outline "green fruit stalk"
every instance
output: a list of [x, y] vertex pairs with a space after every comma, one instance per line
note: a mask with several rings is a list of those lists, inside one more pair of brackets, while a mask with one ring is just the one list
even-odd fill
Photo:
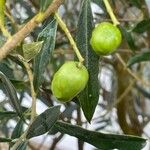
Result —
[[81, 65], [80, 67], [78, 66], [79, 62], [69, 61], [67, 62], [61, 66], [61, 67], [55, 74], [52, 81], [51, 87], [53, 95], [60, 101], [65, 102], [72, 100], [72, 99], [84, 89], [88, 81], [89, 77], [88, 71], [87, 70], [85, 66]]
[[92, 36], [90, 42], [93, 49], [98, 55], [108, 55], [114, 52], [119, 46], [122, 40], [122, 36], [120, 31], [117, 26], [115, 26], [112, 24], [108, 22], [105, 22], [98, 24], [95, 28], [92, 33]]

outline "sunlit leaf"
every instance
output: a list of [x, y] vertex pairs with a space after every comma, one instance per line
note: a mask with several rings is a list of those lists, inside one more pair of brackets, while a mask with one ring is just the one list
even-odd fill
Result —
[[29, 61], [35, 57], [40, 51], [42, 47], [43, 41], [38, 41], [40, 42], [35, 42], [27, 44], [24, 44], [23, 47], [23, 52], [24, 58], [27, 60], [25, 61]]

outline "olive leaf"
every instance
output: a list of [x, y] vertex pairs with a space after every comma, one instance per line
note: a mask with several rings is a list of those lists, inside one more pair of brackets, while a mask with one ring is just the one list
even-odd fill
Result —
[[34, 84], [35, 90], [38, 90], [38, 88], [42, 82], [43, 78], [43, 74], [47, 65], [48, 64], [53, 50], [55, 46], [55, 42], [57, 27], [57, 23], [55, 19], [52, 19], [49, 24], [45, 27], [39, 35], [38, 37], [38, 41], [44, 41], [43, 44], [42, 48], [38, 55], [35, 57], [34, 64]]
[[127, 65], [129, 67], [136, 63], [139, 63], [145, 61], [150, 61], [150, 52], [143, 52], [141, 53], [136, 55], [132, 57], [128, 60]]
[[9, 95], [10, 99], [10, 101], [13, 107], [21, 118], [23, 119], [23, 117], [24, 119], [23, 114], [19, 100], [17, 96], [17, 92], [16, 92], [15, 88], [8, 78], [0, 71], [0, 78], [6, 90], [8, 95]]
[[41, 11], [45, 11], [52, 2], [54, 0], [40, 0], [40, 9]]
[[38, 41], [40, 42], [34, 42], [27, 44], [23, 44], [23, 54], [26, 61], [29, 61], [35, 57], [40, 51], [42, 47], [43, 41]]
[[78, 98], [81, 104], [82, 109], [87, 120], [90, 122], [92, 118], [95, 111], [95, 109], [97, 105], [99, 97], [99, 83], [98, 79], [99, 67], [99, 58], [92, 49], [90, 45], [90, 40], [93, 28], [94, 28], [93, 23], [93, 18], [91, 10], [90, 1], [91, 0], [83, 0], [82, 6], [79, 18], [77, 32], [76, 39], [77, 45], [82, 55], [85, 59], [84, 64], [87, 68], [89, 73], [89, 80], [87, 85], [85, 89], [79, 94]]
[[53, 107], [52, 107], [48, 109], [38, 116], [31, 125], [28, 131], [27, 135], [27, 139], [31, 139], [30, 138], [44, 134], [50, 130], [53, 126], [57, 120], [59, 116], [60, 112], [60, 106], [55, 106]]
[[72, 125], [71, 124], [59, 121], [57, 121], [54, 126], [54, 128], [58, 131], [62, 133], [68, 134], [77, 138], [81, 140], [82, 141], [86, 142], [93, 145], [94, 146], [99, 149], [106, 150], [118, 149], [119, 150], [141, 150], [146, 144], [146, 139], [135, 136], [123, 135], [110, 134], [106, 134], [99, 132], [92, 131], [85, 129], [81, 128], [80, 126]]

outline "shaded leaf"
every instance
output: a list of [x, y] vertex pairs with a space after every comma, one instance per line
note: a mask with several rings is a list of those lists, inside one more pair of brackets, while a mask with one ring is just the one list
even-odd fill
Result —
[[132, 31], [139, 33], [142, 33], [146, 31], [150, 30], [150, 19], [145, 20], [147, 19], [144, 20], [140, 22], [134, 27]]
[[5, 138], [0, 138], [0, 143], [3, 142], [11, 142], [12, 140], [13, 139]]
[[40, 9], [41, 11], [45, 11], [52, 2], [54, 0], [40, 0]]
[[132, 35], [130, 31], [126, 31], [128, 30], [124, 28], [125, 27], [120, 26], [121, 31], [123, 35], [123, 36], [127, 42], [132, 51], [138, 50], [137, 49], [137, 48], [134, 42], [134, 38], [133, 40]]
[[4, 85], [8, 95], [9, 95], [11, 103], [13, 107], [21, 118], [23, 118], [21, 107], [19, 100], [17, 96], [17, 95], [16, 91], [14, 87], [7, 77], [0, 71], [0, 77]]
[[37, 117], [30, 127], [27, 134], [27, 139], [31, 139], [30, 138], [44, 134], [50, 130], [53, 126], [57, 120], [59, 116], [60, 112], [60, 106], [56, 106], [52, 107], [45, 111]]
[[27, 60], [25, 61], [29, 61], [35, 57], [40, 51], [42, 47], [43, 41], [38, 41], [40, 42], [35, 42], [28, 44], [23, 44], [23, 52], [24, 58]]
[[11, 139], [15, 139], [20, 137], [22, 133], [23, 129], [23, 124], [25, 123], [21, 120], [19, 120], [19, 121], [14, 129], [12, 134]]
[[17, 148], [16, 150], [27, 150], [28, 142], [29, 141], [24, 141], [26, 142], [21, 142]]
[[141, 8], [142, 4], [141, 5], [141, 0], [130, 0], [131, 3], [138, 8], [142, 9]]
[[121, 150], [133, 150], [134, 147], [134, 150], [141, 150], [146, 144], [146, 139], [140, 138], [141, 137], [123, 135], [107, 134], [102, 133], [88, 130], [82, 128], [78, 126], [73, 125], [63, 122], [57, 121], [55, 125], [54, 125], [57, 130], [62, 133], [65, 133], [78, 138], [79, 139], [90, 144], [91, 144], [97, 148], [104, 150], [118, 149]]
[[137, 90], [142, 93], [144, 97], [149, 99], [150, 101], [150, 92], [149, 92], [145, 89], [137, 85], [136, 86]]
[[127, 66], [129, 67], [134, 64], [137, 63], [139, 63], [145, 61], [150, 61], [150, 52], [145, 52], [138, 54], [132, 57], [130, 57], [130, 59], [128, 61]]
[[[12, 139], [16, 139], [20, 137], [22, 133], [23, 129], [23, 126], [24, 122], [20, 119], [16, 126], [15, 127], [12, 133], [11, 138]], [[12, 147], [14, 143], [10, 143], [10, 145], [8, 146]]]
[[84, 0], [82, 4], [82, 7], [79, 18], [77, 33], [77, 35], [76, 39], [77, 45], [82, 55], [85, 59], [85, 66], [87, 67], [89, 74], [89, 80], [87, 85], [85, 89], [80, 93], [78, 97], [85, 116], [88, 121], [90, 122], [95, 111], [95, 108], [98, 102], [99, 96], [99, 84], [98, 80], [99, 64], [99, 58], [94, 52], [91, 47], [89, 42], [90, 40], [93, 28], [93, 18], [90, 5], [90, 1], [88, 0]]
[[4, 119], [5, 118], [12, 118], [17, 116], [17, 113], [12, 111], [10, 111], [4, 112], [0, 111], [0, 120]]
[[10, 66], [10, 65], [6, 59], [4, 60], [0, 63], [0, 71], [4, 72], [7, 77], [7, 78], [12, 79], [14, 79], [15, 78], [13, 72], [13, 70]]
[[35, 90], [37, 90], [41, 83], [43, 78], [43, 74], [47, 65], [49, 62], [51, 54], [55, 46], [55, 42], [57, 26], [57, 23], [55, 19], [52, 19], [52, 20], [43, 30], [39, 35], [38, 40], [40, 41], [44, 41], [43, 44], [42, 48], [40, 52], [36, 57], [34, 63], [34, 84]]

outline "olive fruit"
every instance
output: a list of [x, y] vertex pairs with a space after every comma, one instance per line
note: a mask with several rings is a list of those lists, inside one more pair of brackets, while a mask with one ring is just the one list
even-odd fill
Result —
[[89, 76], [86, 67], [82, 65], [80, 66], [79, 67], [79, 62], [71, 61], [69, 61], [67, 62], [61, 66], [59, 70], [55, 73], [52, 82], [51, 87], [53, 95], [59, 100], [63, 102], [66, 102], [72, 100], [72, 98], [73, 98], [84, 89], [88, 81]]
[[95, 28], [92, 33], [92, 37], [91, 38], [90, 43], [94, 51], [99, 55], [106, 55], [110, 54], [116, 50], [119, 46], [122, 40], [122, 36], [120, 31], [118, 27], [113, 25], [113, 24], [108, 22], [105, 22], [98, 24]]

